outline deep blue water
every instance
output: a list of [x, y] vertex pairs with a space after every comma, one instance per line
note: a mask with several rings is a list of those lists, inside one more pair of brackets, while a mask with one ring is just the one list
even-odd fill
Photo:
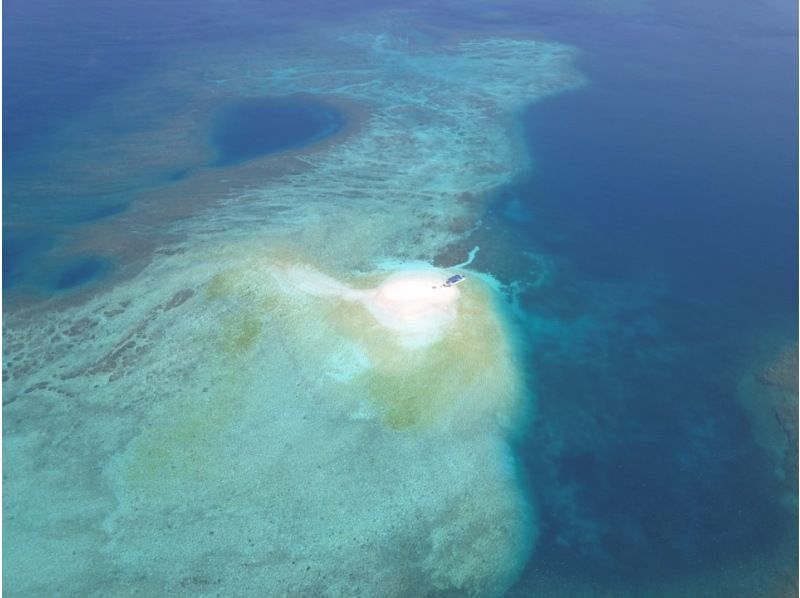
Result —
[[[547, 2], [473, 13], [457, 4], [431, 9], [436, 22], [500, 30], [509, 27], [575, 45], [582, 51], [578, 65], [590, 83], [532, 106], [519, 117], [535, 164], [531, 174], [498, 194], [484, 221], [502, 231], [495, 248], [483, 248], [476, 266], [492, 268], [484, 255], [539, 251], [556, 265], [549, 282], [522, 297], [530, 339], [529, 354], [538, 414], [517, 450], [543, 527], [533, 559], [513, 594], [522, 597], [540, 574], [584, 579], [598, 592], [648, 579], [671, 579], [765, 552], [795, 532], [796, 519], [778, 504], [779, 488], [770, 474], [771, 464], [753, 442], [750, 422], [733, 398], [751, 352], [752, 338], [762, 333], [792, 339], [797, 326], [797, 79], [795, 6], [790, 2], [728, 3], [717, 0], [700, 4], [674, 0], [610, 13], [581, 3]], [[118, 89], [141, 68], [174, 45], [259, 36], [292, 27], [296, 7], [243, 2], [199, 9], [182, 2], [108, 7], [88, 1], [83, 12], [57, 2], [4, 3], [4, 172], [36, 171], [49, 131], [92, 106], [92, 100]], [[51, 292], [65, 292], [100, 280], [113, 266], [101, 256], [43, 258], [66, 242], [76, 225], [121, 215], [136, 194], [112, 193], [99, 199], [79, 197], [40, 198], [36, 207], [9, 193], [4, 194], [3, 287], [32, 284]], [[332, 132], [340, 123], [334, 110], [308, 103], [245, 102], [220, 113], [209, 139], [218, 149], [217, 165], [235, 164], [260, 153], [286, 149]], [[323, 20], [344, 7], [308, 5]], [[288, 120], [308, 126], [263, 130], [259, 126]], [[504, 279], [526, 279], [528, 271], [504, 270]]]
[[[539, 418], [520, 449], [543, 520], [543, 536], [518, 593], [543, 570], [602, 585], [676, 578], [764, 551], [796, 533], [796, 516], [780, 507], [769, 460], [753, 443], [750, 421], [734, 400], [753, 336], [767, 329], [796, 339], [797, 257], [796, 38], [791, 21], [783, 22], [765, 6], [695, 10], [696, 6], [672, 2], [646, 19], [574, 18], [540, 29], [583, 50], [579, 66], [591, 81], [585, 88], [532, 106], [521, 118], [536, 165], [533, 175], [500, 194], [492, 213], [515, 233], [514, 243], [556, 257], [561, 268], [553, 283], [526, 298], [530, 314], [548, 314], [561, 324], [555, 336], [532, 326], [531, 368], [535, 371]], [[587, 336], [585, 318], [597, 327]]]

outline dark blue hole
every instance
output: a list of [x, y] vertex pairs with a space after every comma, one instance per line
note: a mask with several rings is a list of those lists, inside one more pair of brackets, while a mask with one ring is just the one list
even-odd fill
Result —
[[313, 143], [333, 134], [340, 129], [344, 122], [342, 113], [330, 106], [304, 98], [289, 97], [285, 98], [255, 98], [238, 100], [229, 104], [219, 111], [212, 126], [211, 141], [217, 153], [216, 166], [225, 166], [241, 163], [256, 157], [295, 148]]
[[97, 257], [86, 257], [75, 261], [63, 269], [56, 279], [53, 286], [58, 290], [65, 290], [75, 288], [86, 284], [102, 276], [106, 270], [108, 266], [107, 260]]

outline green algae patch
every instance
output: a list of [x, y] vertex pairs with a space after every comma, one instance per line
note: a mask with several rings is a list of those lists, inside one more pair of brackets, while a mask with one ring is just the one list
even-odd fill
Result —
[[218, 299], [230, 295], [234, 287], [234, 273], [231, 271], [226, 271], [214, 275], [207, 285], [206, 292], [209, 298], [214, 299]]
[[234, 300], [255, 299], [263, 290], [253, 283], [258, 280], [252, 275], [258, 265], [255, 263], [251, 265], [247, 263], [244, 267], [228, 269], [214, 275], [206, 285], [206, 294], [209, 299], [216, 300], [225, 299]]
[[146, 494], [151, 490], [158, 492], [170, 487], [187, 491], [214, 480], [224, 479], [228, 474], [225, 455], [226, 447], [235, 444], [235, 429], [240, 423], [247, 409], [254, 353], [263, 335], [265, 323], [259, 310], [249, 305], [259, 293], [247, 287], [248, 270], [227, 270], [212, 277], [205, 290], [209, 301], [205, 307], [213, 316], [214, 325], [196, 335], [192, 342], [199, 347], [206, 347], [203, 377], [209, 378], [207, 386], [198, 391], [180, 393], [158, 407], [145, 430], [133, 443], [126, 470], [128, 481]]
[[263, 325], [260, 319], [251, 313], [243, 313], [235, 317], [231, 317], [223, 324], [222, 341], [223, 350], [230, 355], [241, 355], [248, 352], [253, 349], [262, 333]]
[[231, 269], [214, 275], [206, 285], [206, 293], [208, 300], [225, 302], [228, 311], [219, 321], [219, 333], [213, 339], [222, 352], [230, 356], [241, 356], [254, 349], [262, 336], [265, 328], [265, 318], [277, 318], [286, 316], [289, 305], [287, 298], [270, 286], [270, 277], [264, 274], [259, 280], [258, 269], [254, 266], [249, 268]]
[[227, 433], [243, 408], [243, 401], [240, 389], [230, 386], [215, 392], [209, 396], [184, 398], [173, 403], [162, 413], [157, 422], [137, 439], [128, 471], [128, 480], [136, 486], [169, 486], [210, 481], [221, 476], [218, 458], [220, 444], [225, 442]]

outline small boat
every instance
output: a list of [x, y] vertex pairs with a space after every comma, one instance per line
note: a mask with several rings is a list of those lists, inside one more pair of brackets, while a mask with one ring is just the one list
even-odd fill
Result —
[[457, 285], [461, 283], [465, 280], [466, 276], [459, 274], [450, 277], [444, 282], [443, 287], [449, 287]]

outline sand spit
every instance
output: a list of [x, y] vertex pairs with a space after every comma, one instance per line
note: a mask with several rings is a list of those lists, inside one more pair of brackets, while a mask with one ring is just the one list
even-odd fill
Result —
[[443, 271], [434, 269], [405, 271], [392, 275], [375, 288], [365, 290], [349, 288], [322, 274], [307, 268], [293, 267], [285, 271], [286, 278], [303, 291], [318, 297], [335, 297], [360, 304], [368, 310], [378, 323], [397, 335], [397, 339], [406, 347], [423, 347], [435, 343], [444, 332], [445, 328], [455, 320], [457, 312], [457, 302], [460, 294], [458, 288], [442, 286], [448, 275]]

